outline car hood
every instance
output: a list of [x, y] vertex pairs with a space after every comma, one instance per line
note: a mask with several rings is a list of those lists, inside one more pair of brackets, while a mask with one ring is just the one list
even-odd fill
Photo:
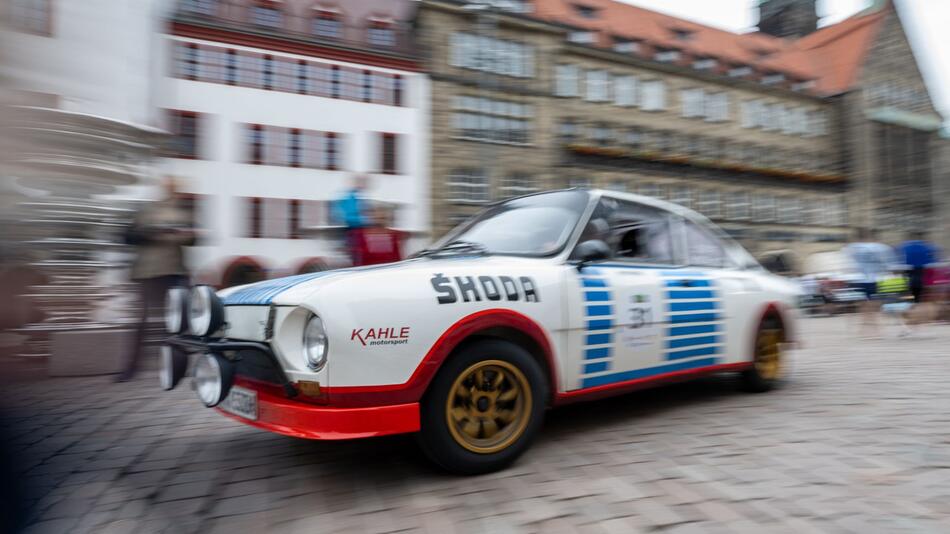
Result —
[[543, 260], [505, 256], [486, 256], [482, 257], [460, 256], [445, 258], [418, 258], [395, 263], [371, 266], [339, 269], [284, 277], [226, 289], [218, 293], [226, 305], [298, 305], [306, 301], [308, 296], [320, 289], [343, 282], [360, 288], [360, 283], [383, 277], [389, 280], [400, 277], [445, 271], [450, 272], [460, 268], [493, 270], [497, 268], [536, 265]]

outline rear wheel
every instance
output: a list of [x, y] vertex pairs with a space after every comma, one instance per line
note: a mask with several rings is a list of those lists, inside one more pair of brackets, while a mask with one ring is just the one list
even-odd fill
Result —
[[541, 425], [547, 397], [547, 387], [543, 370], [530, 354], [516, 345], [501, 340], [484, 340], [467, 347], [446, 362], [434, 380], [421, 406], [422, 427], [419, 437], [423, 449], [432, 460], [447, 470], [462, 474], [477, 474], [499, 469], [511, 463], [526, 449]]
[[743, 384], [747, 390], [758, 392], [768, 391], [778, 386], [781, 382], [785, 369], [784, 353], [782, 345], [784, 341], [784, 333], [780, 323], [774, 319], [766, 319], [760, 326], [755, 338], [755, 347], [752, 367], [742, 373]]

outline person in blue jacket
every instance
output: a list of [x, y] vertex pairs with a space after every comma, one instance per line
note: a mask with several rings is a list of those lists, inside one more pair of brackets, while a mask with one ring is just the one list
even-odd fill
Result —
[[916, 230], [910, 233], [909, 239], [900, 245], [899, 252], [908, 269], [909, 286], [914, 299], [915, 303], [921, 302], [924, 286], [924, 276], [925, 270], [929, 265], [937, 263], [939, 253], [936, 247], [925, 239], [925, 232]]

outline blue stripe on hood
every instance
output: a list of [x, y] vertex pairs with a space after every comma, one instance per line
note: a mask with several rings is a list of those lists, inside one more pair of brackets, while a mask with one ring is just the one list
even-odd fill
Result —
[[224, 298], [224, 305], [269, 305], [275, 297], [284, 291], [304, 282], [332, 274], [337, 271], [323, 271], [291, 276], [269, 280], [253, 284], [245, 288], [237, 290]]
[[268, 305], [281, 293], [304, 282], [336, 274], [367, 271], [391, 268], [413, 262], [417, 260], [405, 260], [396, 263], [340, 269], [295, 275], [259, 282], [234, 292], [224, 298], [224, 305]]

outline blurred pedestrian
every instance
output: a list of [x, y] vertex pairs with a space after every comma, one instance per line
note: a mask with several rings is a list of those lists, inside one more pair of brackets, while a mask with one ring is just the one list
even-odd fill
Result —
[[938, 262], [938, 250], [933, 244], [925, 240], [925, 232], [916, 230], [910, 233], [908, 240], [901, 244], [899, 249], [903, 262], [907, 265], [910, 290], [915, 303], [921, 303], [925, 286], [925, 270]]
[[875, 236], [873, 231], [867, 228], [860, 228], [854, 241], [845, 247], [843, 251], [854, 263], [858, 272], [853, 284], [856, 289], [864, 294], [865, 299], [857, 305], [863, 330], [873, 332], [877, 325], [877, 317], [880, 306], [878, 298], [878, 280], [887, 278], [896, 266], [895, 256], [892, 248], [886, 245], [875, 241]]
[[126, 381], [133, 378], [145, 351], [146, 335], [149, 317], [156, 309], [163, 309], [167, 291], [173, 287], [187, 285], [188, 279], [184, 261], [184, 247], [194, 244], [196, 235], [190, 211], [184, 207], [174, 179], [169, 177], [163, 181], [164, 198], [145, 205], [138, 213], [133, 224], [126, 234], [126, 243], [135, 246], [135, 256], [130, 277], [138, 283], [142, 310], [133, 348], [117, 381]]
[[357, 241], [359, 232], [367, 225], [367, 213], [365, 193], [369, 185], [369, 177], [363, 174], [356, 174], [353, 179], [353, 185], [336, 204], [338, 218], [345, 228], [345, 246], [353, 265], [357, 265]]
[[403, 239], [403, 233], [392, 228], [393, 217], [391, 211], [385, 207], [377, 204], [370, 209], [367, 219], [367, 225], [360, 229], [354, 231], [354, 265], [371, 265], [396, 262], [402, 259], [401, 247]]

